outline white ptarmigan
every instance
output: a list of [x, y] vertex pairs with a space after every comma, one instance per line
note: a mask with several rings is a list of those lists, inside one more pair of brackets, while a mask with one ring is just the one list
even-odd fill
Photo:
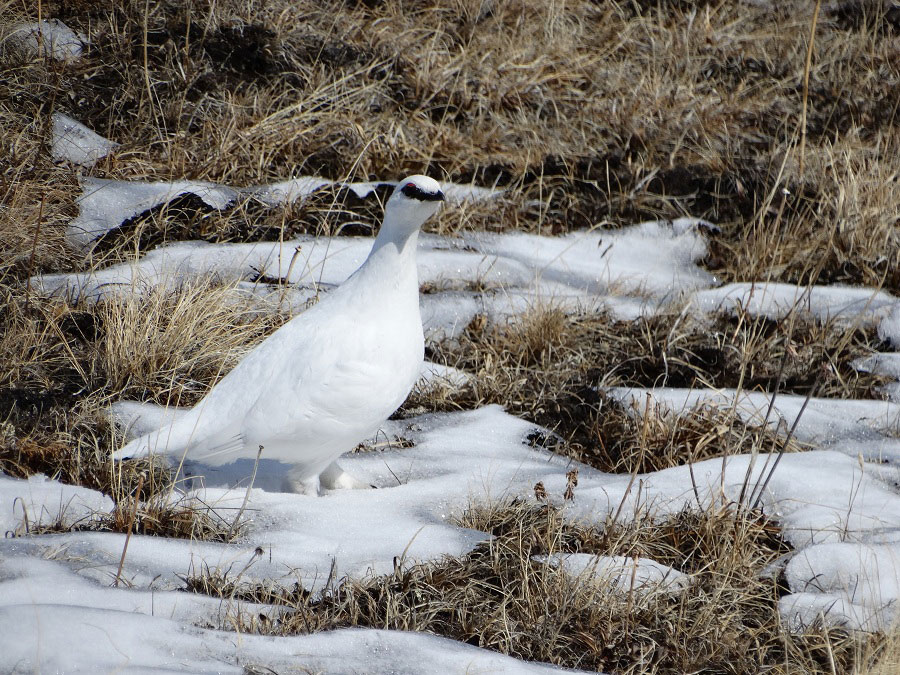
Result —
[[262, 445], [261, 457], [287, 465], [283, 490], [316, 495], [321, 487], [361, 487], [365, 486], [341, 471], [334, 460], [372, 434], [402, 404], [418, 377], [425, 356], [415, 255], [419, 229], [445, 199], [439, 183], [428, 177], [414, 174], [398, 184], [386, 204], [383, 223], [366, 260], [342, 285], [273, 333], [238, 363], [197, 405], [167, 425], [133, 440], [112, 456], [117, 460], [157, 453], [171, 456], [176, 460], [217, 467], [241, 460], [255, 460]]

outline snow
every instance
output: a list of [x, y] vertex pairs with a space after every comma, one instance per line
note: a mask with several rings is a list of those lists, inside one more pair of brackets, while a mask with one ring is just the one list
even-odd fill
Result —
[[655, 592], [676, 593], [686, 588], [690, 583], [689, 577], [671, 567], [647, 558], [636, 558], [624, 556], [607, 556], [578, 553], [565, 554], [544, 555], [534, 556], [535, 560], [547, 563], [554, 567], [561, 567], [566, 574], [579, 581], [590, 583], [622, 593], [636, 592], [646, 594]]
[[23, 481], [11, 478], [0, 473], [0, 533], [21, 533], [30, 526], [42, 523], [55, 522], [62, 514], [64, 523], [70, 524], [84, 518], [97, 511], [110, 511], [113, 505], [109, 498], [93, 490], [59, 483], [48, 479], [41, 475], [35, 475]]
[[[36, 615], [71, 620], [70, 610], [55, 607], [67, 603], [88, 610], [89, 625], [120, 625], [117, 612], [130, 612], [135, 633], [178, 634], [180, 638], [130, 642], [127, 631], [115, 639], [115, 653], [139, 663], [153, 654], [176, 654], [190, 669], [197, 644], [212, 643], [210, 658], [236, 659], [235, 652], [221, 651], [221, 633], [198, 641], [190, 636], [205, 635], [196, 625], [221, 625], [222, 616], [240, 608], [217, 606], [207, 598], [176, 593], [181, 575], [205, 569], [241, 574], [243, 580], [272, 579], [289, 585], [296, 581], [312, 590], [321, 589], [330, 575], [386, 573], [396, 565], [466, 553], [487, 535], [453, 525], [452, 518], [471, 504], [529, 494], [535, 482], [543, 481], [551, 500], [575, 520], [602, 522], [623, 503], [619, 519], [626, 521], [649, 510], [658, 516], [738, 499], [751, 457], [730, 457], [724, 470], [720, 458], [640, 476], [638, 490], [627, 475], [609, 475], [530, 446], [522, 441], [535, 427], [492, 406], [469, 412], [430, 415], [386, 424], [384, 436], [403, 435], [416, 445], [349, 454], [340, 461], [347, 471], [372, 481], [380, 489], [337, 491], [318, 498], [251, 489], [244, 537], [231, 545], [132, 536], [123, 575], [131, 590], [111, 589], [125, 535], [93, 532], [0, 541], [0, 578], [15, 587], [54, 589], [52, 598], [36, 595], [30, 604], [22, 594], [34, 591], [0, 592], [9, 620], [27, 624]], [[834, 558], [823, 545], [889, 546], [900, 523], [900, 498], [869, 466], [838, 452], [812, 451], [785, 455], [763, 498], [764, 509], [783, 526], [787, 539], [812, 562], [789, 562], [792, 593], [782, 601], [783, 611], [796, 619], [811, 588], [801, 581], [821, 573], [813, 566]], [[896, 596], [896, 586], [841, 594], [842, 583], [859, 590], [851, 574], [867, 579], [897, 579], [894, 557], [881, 555], [875, 578], [868, 560], [842, 554], [843, 565], [817, 593], [838, 595], [854, 606], [877, 609], [877, 599]], [[195, 496], [232, 520], [246, 491], [207, 487]], [[650, 561], [639, 561], [636, 587], [650, 589], [662, 578], [673, 592], [689, 582]], [[621, 587], [629, 560], [599, 561], [597, 565]], [[2, 664], [32, 663], [38, 644], [17, 639], [16, 661]], [[568, 469], [580, 469], [575, 501], [562, 503]], [[50, 563], [31, 564], [46, 554], [48, 545], [55, 551], [53, 565], [64, 566], [51, 585], [46, 581]], [[570, 556], [563, 566], [580, 575], [596, 561]], [[759, 485], [768, 456], [760, 455], [751, 474], [750, 485]], [[48, 511], [59, 502], [59, 484], [42, 480], [39, 485], [50, 485]], [[274, 650], [267, 655], [260, 663], [273, 668], [279, 663]], [[88, 592], [88, 583], [102, 586], [102, 591]], [[47, 618], [47, 635], [52, 634], [52, 619]], [[340, 635], [326, 638], [343, 645]]]
[[832, 448], [854, 457], [861, 455], [866, 461], [879, 463], [886, 462], [900, 464], [900, 403], [888, 401], [811, 398], [800, 416], [806, 397], [781, 393], [776, 396], [768, 422], [765, 417], [773, 396], [763, 392], [736, 391], [731, 389], [684, 389], [659, 387], [652, 390], [637, 388], [613, 388], [609, 390], [611, 396], [638, 411], [643, 409], [648, 396], [655, 410], [667, 410], [677, 414], [707, 404], [724, 409], [733, 409], [745, 421], [752, 424], [766, 423], [775, 428], [788, 429], [796, 423], [794, 438], [821, 448]]
[[37, 22], [24, 23], [13, 26], [9, 35], [10, 40], [24, 50], [34, 53], [45, 53], [55, 60], [60, 61], [67, 61], [74, 60], [80, 57], [88, 40], [83, 34], [75, 32], [58, 19], [51, 19]]
[[261, 672], [254, 667], [270, 672], [315, 672], [360, 674], [380, 672], [402, 675], [422, 673], [532, 673], [573, 672], [526, 662], [432, 635], [394, 631], [346, 629], [304, 636], [279, 638], [230, 633], [186, 626], [170, 618], [110, 609], [93, 609], [63, 605], [26, 603], [0, 606], [0, 625], [5, 626], [0, 638], [0, 657], [10, 673], [57, 672], [198, 673], [232, 673]]
[[423, 364], [420, 380], [417, 384], [418, 389], [425, 392], [436, 387], [444, 387], [450, 389], [458, 389], [463, 388], [473, 383], [474, 378], [468, 373], [457, 368], [440, 364], [436, 364], [426, 360]]
[[194, 181], [172, 181], [148, 183], [130, 182], [88, 177], [82, 179], [82, 194], [77, 200], [80, 214], [68, 225], [67, 238], [76, 246], [85, 247], [110, 230], [146, 211], [166, 203], [183, 194], [191, 194], [199, 198], [212, 209], [222, 210], [237, 199], [239, 193], [233, 189], [206, 182]]
[[271, 207], [292, 203], [310, 195], [320, 188], [331, 185], [332, 181], [315, 177], [308, 176], [272, 184], [248, 188], [247, 192]]
[[[242, 573], [245, 580], [269, 578], [321, 589], [330, 574], [389, 573], [398, 558], [410, 562], [467, 552], [487, 535], [457, 527], [449, 518], [464, 509], [471, 498], [504, 486], [523, 488], [533, 475], [565, 474], [567, 465], [564, 459], [527, 447], [522, 441], [533, 426], [492, 407], [456, 415], [431, 415], [387, 425], [385, 434], [401, 433], [415, 441], [416, 447], [350, 454], [341, 461], [357, 475], [367, 475], [380, 489], [339, 491], [317, 498], [252, 489], [250, 497], [248, 532], [238, 543], [229, 545], [136, 536], [130, 539], [123, 577], [130, 588], [110, 588], [124, 544], [125, 535], [95, 532], [0, 540], [0, 641], [10, 640], [9, 649], [0, 648], [0, 669], [33, 670], [38, 663], [48, 671], [63, 662], [101, 669], [113, 666], [148, 667], [152, 662], [168, 670], [193, 672], [200, 664], [221, 661], [228, 664], [255, 662], [276, 670], [290, 654], [305, 667], [349, 672], [326, 655], [340, 654], [361, 673], [390, 667], [398, 672], [419, 672], [425, 658], [430, 672], [464, 672], [466, 667], [497, 668], [501, 672], [541, 672], [546, 669], [429, 636], [389, 632], [347, 631], [305, 638], [261, 638], [243, 635], [236, 650], [234, 634], [202, 630], [196, 625], [220, 625], [231, 608], [205, 597], [176, 592], [182, 583], [178, 575], [206, 569]], [[245, 491], [205, 488], [196, 496], [233, 519]], [[66, 487], [42, 479], [39, 484], [48, 486], [48, 509], [56, 504], [58, 491]], [[68, 643], [103, 642], [91, 651]], [[109, 509], [111, 504], [98, 502], [96, 508]], [[26, 485], [7, 478], [3, 484]]]
[[880, 388], [891, 401], [900, 402], [900, 352], [880, 352], [855, 360], [851, 364], [857, 371], [878, 374], [891, 378], [895, 381], [887, 383]]
[[[557, 307], [570, 311], [605, 309], [626, 320], [657, 311], [664, 304], [680, 302], [691, 290], [712, 284], [715, 279], [696, 265], [706, 252], [703, 236], [692, 228], [677, 235], [669, 222], [654, 221], [619, 230], [601, 230], [559, 238], [532, 235], [475, 233], [456, 238], [422, 235], [417, 258], [419, 281], [425, 291], [420, 300], [426, 335], [433, 339], [457, 336], [476, 314], [483, 313], [500, 321], [538, 307]], [[314, 293], [342, 283], [363, 261], [372, 245], [370, 238], [301, 236], [291, 241], [216, 245], [193, 240], [152, 249], [139, 259], [90, 272], [35, 276], [31, 286], [44, 293], [91, 301], [159, 288], [173, 290], [193, 281], [211, 279], [236, 287], [236, 296], [271, 310], [273, 305], [296, 312], [306, 308]], [[107, 181], [86, 178], [79, 216], [70, 224], [70, 234], [82, 244], [109, 230], [110, 221], [118, 223], [188, 190], [214, 208], [223, 208], [238, 195], [207, 184], [185, 182], [148, 184], [129, 192], [125, 188], [109, 190]], [[262, 283], [246, 284], [261, 275], [284, 280], [293, 285], [287, 289]]]
[[[361, 199], [366, 198], [379, 187], [392, 188], [397, 184], [393, 181], [373, 182], [347, 182], [333, 181], [313, 176], [305, 176], [281, 182], [249, 188], [245, 191], [270, 206], [275, 206], [293, 203], [310, 195], [321, 188], [334, 185], [346, 187]], [[454, 204], [491, 199], [503, 193], [501, 189], [458, 184], [443, 182], [443, 191], [448, 202]]]
[[651, 221], [619, 230], [598, 229], [583, 233], [572, 233], [558, 238], [517, 233], [501, 234], [479, 233], [466, 237], [466, 243], [484, 253], [517, 261], [534, 271], [535, 277], [546, 283], [555, 283], [564, 288], [599, 294], [616, 290], [622, 294], [660, 296], [667, 300], [674, 300], [678, 293], [714, 284], [714, 277], [694, 264], [706, 255], [705, 239], [694, 230], [685, 228], [679, 234], [668, 221]]
[[54, 113], [52, 117], [53, 127], [53, 136], [51, 146], [51, 155], [55, 161], [66, 161], [86, 167], [92, 166], [96, 161], [105, 156], [119, 144], [112, 142], [97, 134], [79, 122], [61, 113]]
[[[229, 473], [207, 472], [188, 497], [232, 522], [247, 494], [243, 536], [232, 545], [132, 536], [122, 576], [129, 588], [112, 588], [125, 535], [94, 532], [0, 540], [0, 670], [53, 669], [63, 653], [86, 669], [157, 669], [162, 672], [239, 672], [244, 665], [346, 672], [434, 672], [549, 670], [432, 636], [375, 630], [347, 630], [287, 639], [213, 631], [246, 606], [178, 592], [184, 575], [206, 569], [320, 591], [330, 576], [389, 573], [396, 565], [466, 553], [488, 536], [453, 521], [471, 504], [516, 497], [531, 499], [538, 480], [569, 519], [601, 524], [614, 512], [622, 521], [734, 503], [760, 491], [776, 459], [766, 453], [719, 458], [639, 476], [610, 475], [526, 444], [535, 426], [490, 405], [479, 410], [427, 415], [387, 423], [364, 450], [343, 455], [340, 466], [378, 489], [330, 491], [318, 498], [274, 492], [285, 467], [263, 461], [252, 489], [232, 489]], [[874, 326], [883, 340], [900, 346], [900, 301], [881, 290], [835, 286], [799, 288], [781, 284], [719, 284], [701, 265], [709, 223], [689, 218], [550, 237], [472, 232], [453, 237], [422, 235], [418, 256], [422, 314], [428, 340], [457, 337], [478, 314], [500, 322], [540, 308], [607, 312], [625, 320], [672, 309], [698, 314], [741, 311], [777, 320], [795, 312], [820, 320]], [[872, 631], [891, 625], [900, 585], [900, 397], [887, 401], [810, 398], [793, 435], [812, 449], [782, 456], [759, 501], [795, 550], [782, 563], [790, 591], [778, 601], [785, 624], [797, 630], [818, 623]], [[184, 241], [147, 252], [137, 260], [87, 273], [32, 278], [32, 289], [90, 301], [157, 288], [170, 291], [199, 280], [213, 279], [229, 288], [232, 300], [262, 312], [300, 312], [348, 276], [368, 254], [371, 238], [299, 238], [285, 243], [223, 244]], [[266, 186], [239, 188], [188, 181], [141, 184], [85, 178], [79, 213], [70, 230], [73, 242], [84, 247], [128, 219], [188, 191], [220, 211], [249, 195], [273, 206], [302, 199], [332, 182], [314, 176]], [[767, 423], [783, 434], [797, 421], [805, 397], [778, 394], [766, 420], [772, 394], [721, 389], [617, 388], [607, 392], [641, 415], [649, 395], [653, 414], [676, 415], [705, 403], [730, 408], [751, 424]], [[0, 511], [4, 532], [20, 529], [23, 503], [31, 520], [53, 521], [63, 506], [68, 521], [113, 508], [106, 496], [39, 477], [21, 481], [0, 476]], [[648, 559], [569, 554], [544, 559], [582, 581], [642, 592], [679, 592], [691, 582], [683, 573]], [[138, 434], [178, 411], [121, 401], [112, 412]], [[418, 387], [467, 387], [472, 375], [426, 362]], [[900, 380], [899, 354], [882, 351], [852, 364]], [[460, 201], [492, 198], [498, 191], [448, 185]], [[563, 501], [569, 469], [580, 470], [574, 501]], [[362, 197], [384, 183], [354, 183], [345, 185]], [[258, 280], [260, 274], [289, 282], [271, 285]]]
[[[138, 215], [156, 207], [163, 205], [182, 195], [191, 194], [199, 198], [212, 209], [222, 210], [234, 205], [239, 197], [257, 199], [267, 206], [274, 207], [302, 200], [324, 187], [332, 186], [345, 187], [361, 198], [368, 198], [377, 187], [393, 188], [395, 182], [349, 182], [333, 181], [313, 176], [304, 176], [274, 184], [244, 187], [233, 187], [201, 181], [180, 180], [154, 183], [93, 178], [82, 178], [82, 194], [77, 201], [80, 209], [78, 216], [70, 222], [67, 232], [68, 241], [75, 247], [88, 249], [102, 236]], [[74, 120], [63, 115], [56, 115], [54, 119], [53, 157], [88, 166], [117, 145], [96, 134]], [[481, 201], [494, 198], [503, 191], [444, 182], [443, 187], [448, 202], [458, 204], [470, 201]]]
[[[783, 455], [762, 499], [767, 512], [778, 520], [786, 538], [796, 550], [784, 569], [791, 591], [779, 601], [779, 609], [788, 626], [797, 631], [819, 624], [859, 630], [887, 630], [895, 620], [894, 608], [900, 589], [900, 489], [900, 406], [893, 402], [812, 399], [795, 426], [795, 437], [818, 448], [833, 448], [838, 452], [814, 451]], [[648, 395], [655, 414], [678, 414], [706, 402], [733, 410], [749, 423], [762, 424], [771, 396], [754, 392], [664, 389], [613, 389], [610, 393], [625, 404], [639, 402], [633, 409], [639, 414]], [[718, 490], [730, 499], [738, 498], [748, 463], [753, 462], [755, 471], [748, 485], [760, 485], [760, 478], [772, 465], [771, 457], [761, 455], [754, 460], [745, 456], [730, 457], [724, 477], [719, 459], [693, 465], [693, 479], [682, 466], [655, 473], [643, 487], [648, 502], [653, 502], [657, 511], [674, 507], [658, 500], [656, 489], [667, 474], [698, 483], [701, 500]], [[770, 423], [784, 431], [794, 425], [805, 398], [781, 394], [776, 397]]]
[[[893, 624], [896, 616], [895, 607], [900, 591], [900, 540], [896, 543], [867, 543], [845, 542], [821, 544], [801, 550], [786, 565], [785, 576], [795, 599], [783, 601], [782, 611], [796, 627], [806, 627], [818, 620], [829, 624], [857, 630], [885, 630]], [[835, 611], [829, 608], [829, 603], [837, 603]], [[891, 540], [897, 536], [890, 532]]]
[[763, 316], [770, 319], [780, 319], [797, 309], [821, 321], [836, 319], [854, 320], [863, 317], [879, 318], [897, 304], [898, 300], [886, 292], [838, 285], [802, 287], [781, 283], [733, 283], [695, 293], [693, 301], [698, 310], [705, 312], [735, 311], [738, 307], [754, 316]]

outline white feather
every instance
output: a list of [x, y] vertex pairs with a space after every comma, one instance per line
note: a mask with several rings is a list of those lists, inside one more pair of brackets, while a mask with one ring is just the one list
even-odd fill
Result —
[[419, 228], [438, 208], [443, 197], [437, 182], [422, 175], [402, 180], [387, 203], [383, 224], [366, 261], [353, 275], [320, 302], [277, 330], [242, 360], [191, 410], [177, 416], [173, 422], [133, 440], [113, 455], [117, 459], [160, 453], [182, 460], [215, 466], [256, 458], [259, 446], [263, 446], [262, 457], [289, 465], [288, 485], [303, 490], [341, 455], [372, 434], [405, 399], [417, 379], [423, 359], [424, 345], [419, 307], [415, 252]]

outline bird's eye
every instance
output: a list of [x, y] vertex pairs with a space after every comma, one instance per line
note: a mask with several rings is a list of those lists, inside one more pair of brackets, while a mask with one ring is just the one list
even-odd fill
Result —
[[408, 198], [420, 201], [443, 201], [444, 197], [442, 193], [438, 190], [435, 192], [428, 192], [417, 185], [415, 182], [410, 181], [402, 185], [404, 186], [399, 191]]

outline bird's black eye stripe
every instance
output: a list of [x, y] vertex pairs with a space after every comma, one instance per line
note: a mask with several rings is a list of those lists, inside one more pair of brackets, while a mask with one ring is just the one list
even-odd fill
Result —
[[444, 196], [441, 191], [433, 192], [426, 192], [413, 183], [406, 183], [400, 190], [406, 197], [416, 199], [420, 201], [444, 201]]

